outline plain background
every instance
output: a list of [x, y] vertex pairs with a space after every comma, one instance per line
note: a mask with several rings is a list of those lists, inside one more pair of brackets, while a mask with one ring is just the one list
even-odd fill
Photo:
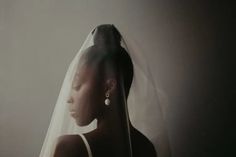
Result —
[[173, 157], [189, 157], [232, 156], [235, 140], [233, 114], [233, 61], [233, 38], [233, 5], [227, 3], [191, 1], [124, 0], [65, 0], [0, 0], [0, 125], [0, 157], [35, 157], [39, 155], [57, 97], [68, 66], [90, 30], [99, 24], [112, 23], [130, 32], [143, 49], [147, 52], [146, 56], [157, 85], [165, 94], [168, 99], [168, 105], [165, 109], [166, 113], [169, 138]]

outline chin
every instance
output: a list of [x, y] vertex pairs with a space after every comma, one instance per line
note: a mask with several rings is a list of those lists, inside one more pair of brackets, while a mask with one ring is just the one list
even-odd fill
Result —
[[79, 121], [79, 119], [75, 119], [77, 125], [82, 127], [85, 126], [89, 125], [91, 122], [92, 121], [85, 121], [80, 119]]

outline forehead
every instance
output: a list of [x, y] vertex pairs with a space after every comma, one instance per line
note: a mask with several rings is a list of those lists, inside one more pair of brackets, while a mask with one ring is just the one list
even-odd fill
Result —
[[94, 78], [94, 69], [91, 68], [91, 67], [84, 65], [85, 66], [80, 66], [82, 67], [78, 68], [74, 77], [73, 82], [74, 83], [85, 81], [89, 79]]

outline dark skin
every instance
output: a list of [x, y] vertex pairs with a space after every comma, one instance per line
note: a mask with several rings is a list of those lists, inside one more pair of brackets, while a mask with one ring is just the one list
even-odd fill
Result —
[[[82, 126], [87, 125], [96, 118], [98, 119], [97, 129], [94, 130], [85, 134], [84, 135], [88, 141], [89, 144], [92, 151], [93, 157], [124, 157], [128, 157], [126, 148], [128, 148], [127, 141], [123, 140], [127, 138], [127, 134], [122, 131], [122, 128], [125, 128], [124, 123], [126, 123], [120, 119], [126, 113], [120, 111], [120, 106], [125, 104], [120, 104], [119, 97], [119, 90], [118, 86], [117, 81], [113, 74], [109, 74], [105, 78], [99, 78], [97, 73], [95, 69], [88, 66], [83, 66], [80, 71], [79, 75], [76, 75], [73, 83], [71, 95], [68, 101], [70, 110], [78, 126]], [[79, 135], [64, 135], [59, 137], [57, 143], [56, 148], [54, 153], [54, 157], [88, 157], [88, 153], [85, 145], [83, 141]], [[156, 157], [156, 152], [153, 145], [143, 134], [133, 127], [129, 120], [130, 132], [130, 136], [132, 143], [132, 151], [133, 157], [141, 157], [145, 156], [150, 157]], [[104, 104], [105, 94], [109, 92], [111, 103], [108, 107]]]

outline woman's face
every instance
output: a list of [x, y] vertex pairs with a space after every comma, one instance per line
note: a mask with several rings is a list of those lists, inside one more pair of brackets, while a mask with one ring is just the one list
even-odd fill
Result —
[[76, 121], [77, 125], [82, 126], [87, 125], [94, 120], [97, 116], [101, 109], [101, 105], [104, 99], [105, 95], [104, 91], [102, 87], [102, 84], [100, 80], [98, 74], [96, 77], [96, 74], [95, 69], [93, 69], [87, 66], [82, 66], [84, 67], [81, 67], [79, 72], [75, 76], [72, 84], [72, 88], [70, 96], [68, 100], [69, 106], [69, 110], [71, 115]]

